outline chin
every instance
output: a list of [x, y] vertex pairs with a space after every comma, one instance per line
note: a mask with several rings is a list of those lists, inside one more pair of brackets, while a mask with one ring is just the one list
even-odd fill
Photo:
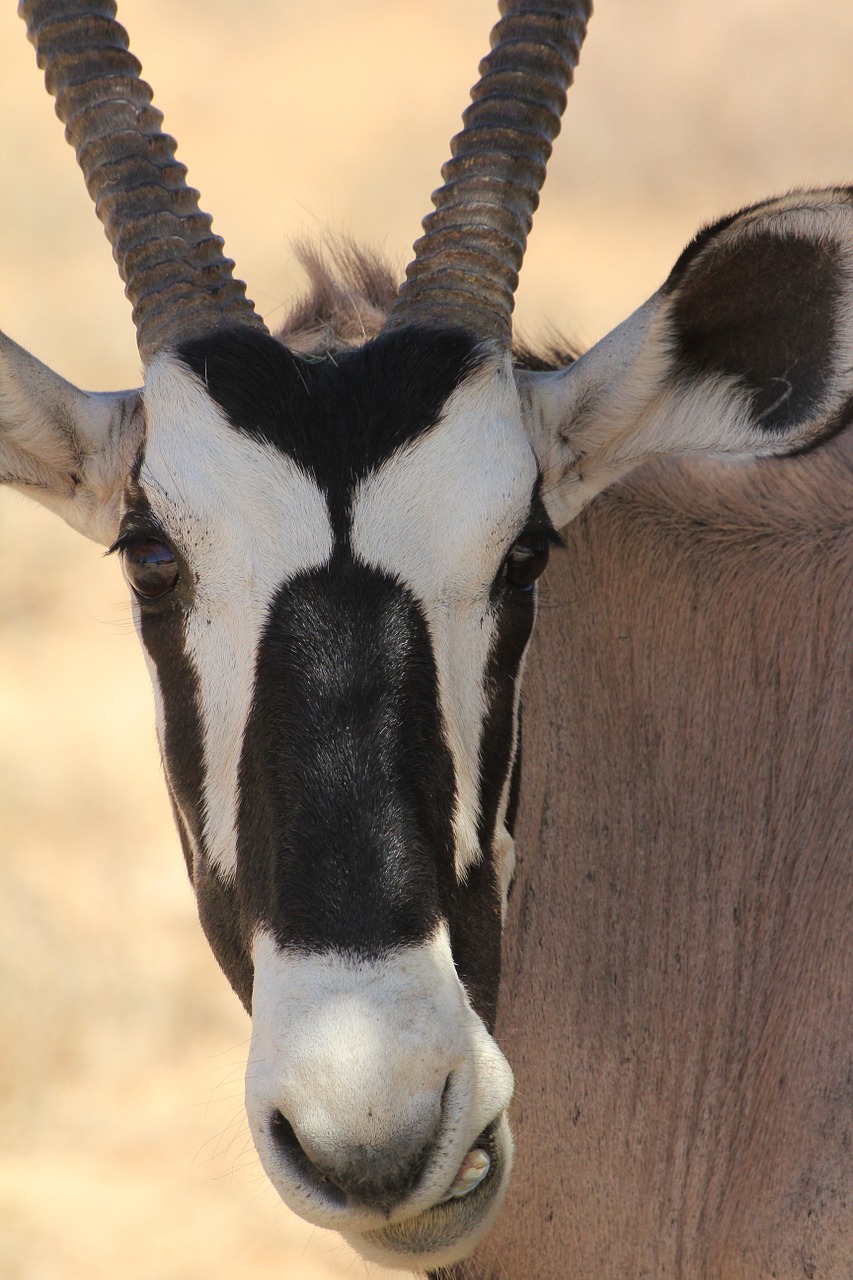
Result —
[[488, 1174], [475, 1189], [463, 1197], [447, 1200], [408, 1218], [360, 1233], [341, 1231], [344, 1238], [362, 1256], [385, 1267], [422, 1271], [451, 1265], [468, 1257], [493, 1223], [505, 1195], [512, 1167], [513, 1145], [509, 1124], [505, 1116], [501, 1116], [477, 1139], [477, 1145], [487, 1150], [491, 1161]]

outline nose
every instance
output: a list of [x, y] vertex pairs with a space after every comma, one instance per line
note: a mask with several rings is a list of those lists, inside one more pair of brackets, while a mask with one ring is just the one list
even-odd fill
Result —
[[454, 967], [445, 930], [426, 942], [369, 962], [333, 953], [298, 955], [282, 950], [261, 930], [254, 943], [255, 974], [252, 1046], [246, 1078], [247, 1116], [266, 1174], [292, 1209], [319, 1225], [342, 1230], [357, 1222], [377, 1227], [383, 1219], [402, 1220], [434, 1206], [452, 1189], [473, 1143], [507, 1109], [512, 1093], [512, 1074], [501, 1052], [470, 1005]]
[[386, 1216], [411, 1195], [436, 1146], [442, 1123], [442, 1101], [447, 1089], [423, 1102], [417, 1115], [408, 1117], [405, 1125], [389, 1135], [383, 1124], [375, 1125], [373, 1141], [347, 1142], [334, 1135], [328, 1125], [321, 1123], [295, 1125], [280, 1109], [274, 1109], [270, 1119], [271, 1141], [284, 1168], [307, 1187], [311, 1187], [337, 1209], [362, 1208]]

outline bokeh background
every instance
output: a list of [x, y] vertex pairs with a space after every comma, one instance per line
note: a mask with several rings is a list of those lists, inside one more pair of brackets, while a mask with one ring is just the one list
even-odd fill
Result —
[[[374, 1274], [333, 1236], [310, 1229], [287, 1213], [259, 1173], [242, 1115], [242, 1073], [250, 1027], [202, 941], [159, 774], [150, 695], [117, 564], [16, 495], [2, 496], [0, 518], [0, 1280], [323, 1280]], [[600, 0], [531, 239], [517, 309], [517, 328], [533, 341], [557, 329], [584, 343], [596, 339], [653, 291], [700, 222], [757, 198], [795, 186], [853, 178], [853, 6], [842, 0], [806, 7], [791, 0]], [[344, 233], [373, 244], [403, 268], [494, 19], [492, 0], [230, 0], [122, 0], [120, 13], [191, 176], [271, 327], [301, 285], [290, 242]], [[72, 381], [94, 390], [138, 384], [139, 366], [129, 311], [101, 232], [10, 0], [0, 14], [0, 324]]]

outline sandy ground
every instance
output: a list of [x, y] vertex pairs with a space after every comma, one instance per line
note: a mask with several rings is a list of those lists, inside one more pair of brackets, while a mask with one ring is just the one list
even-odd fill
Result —
[[[34, 507], [4, 495], [0, 522], [0, 1280], [311, 1280], [371, 1274], [335, 1237], [309, 1229], [284, 1210], [258, 1170], [241, 1112], [241, 1075], [250, 1027], [202, 941], [158, 774], [150, 696], [117, 565]], [[794, 185], [849, 180], [853, 166], [853, 115], [849, 87], [853, 5], [825, 2], [810, 16], [787, 0], [600, 0], [531, 242], [517, 311], [520, 330], [534, 338], [555, 327], [592, 341], [649, 294], [703, 219]], [[219, 0], [123, 0], [120, 11], [192, 176], [267, 321], [273, 325], [300, 282], [288, 247], [293, 238], [344, 232], [378, 245], [402, 266], [464, 103], [494, 13], [488, 0], [347, 0], [258, 0], [240, 10]], [[43, 88], [21, 25], [9, 3], [0, 15], [0, 319], [9, 332], [74, 381], [95, 389], [137, 384], [139, 367], [129, 315], [105, 241]]]

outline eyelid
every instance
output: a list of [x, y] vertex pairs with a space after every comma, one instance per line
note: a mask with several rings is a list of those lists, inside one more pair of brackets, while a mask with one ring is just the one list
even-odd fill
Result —
[[171, 547], [172, 545], [168, 537], [158, 528], [154, 525], [133, 523], [120, 532], [118, 537], [104, 554], [108, 556], [124, 551], [135, 543], [147, 540], [159, 541]]
[[528, 534], [546, 539], [550, 547], [561, 550], [565, 549], [567, 544], [562, 534], [554, 527], [542, 498], [544, 479], [539, 471], [532, 490], [529, 508], [524, 526], [516, 536], [516, 540]]
[[510, 548], [517, 542], [527, 536], [543, 538], [550, 546], [561, 550], [566, 548], [566, 541], [562, 534], [555, 529], [551, 523], [534, 518], [529, 521], [513, 538]]
[[561, 550], [565, 550], [567, 546], [566, 538], [550, 523], [544, 527], [535, 527], [531, 531], [545, 538], [551, 547]]

